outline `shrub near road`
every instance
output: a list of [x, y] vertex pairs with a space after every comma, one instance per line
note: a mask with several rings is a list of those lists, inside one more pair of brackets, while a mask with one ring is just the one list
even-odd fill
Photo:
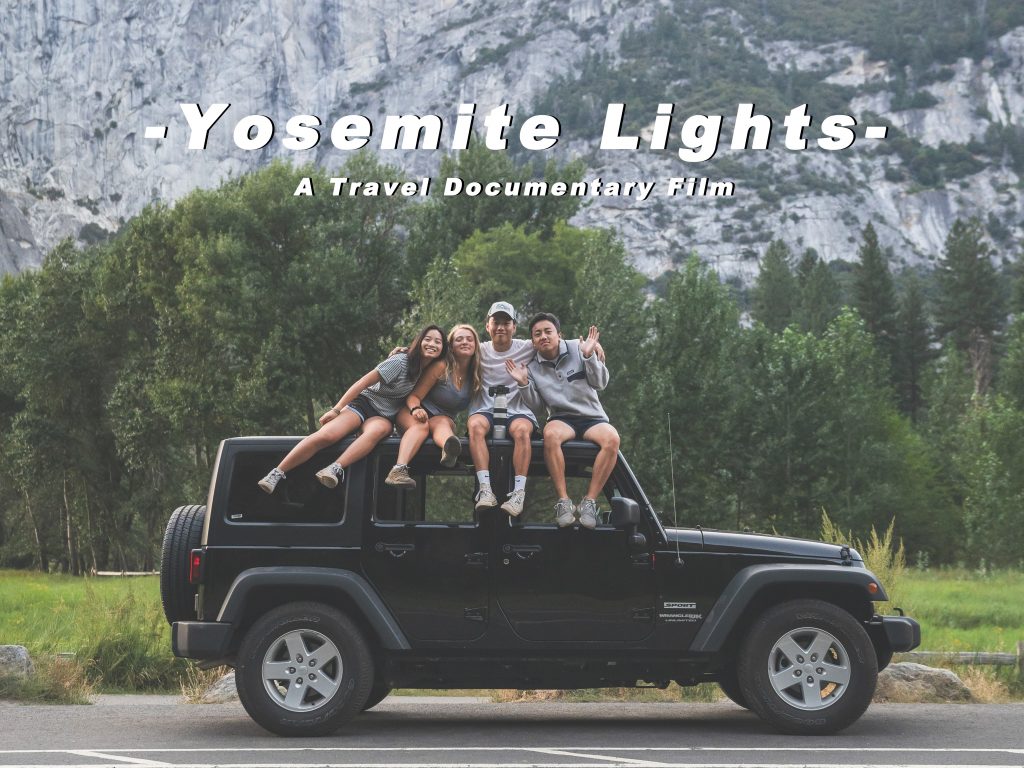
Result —
[[[0, 570], [0, 643], [26, 645], [40, 669], [43, 656], [59, 653], [75, 653], [77, 664], [51, 670], [73, 688], [77, 669], [102, 691], [153, 691], [178, 692], [186, 666], [170, 654], [169, 630], [160, 610], [158, 577], [86, 579], [29, 572]], [[981, 575], [966, 571], [906, 571], [902, 577], [904, 607], [922, 623], [923, 650], [1014, 652], [1018, 641], [1024, 639], [1024, 572], [1006, 571]], [[1011, 691], [1020, 687], [1010, 684]]]
[[187, 665], [170, 654], [169, 629], [160, 610], [158, 578], [154, 577], [132, 578], [83, 578], [6, 570], [0, 572], [0, 643], [26, 645], [37, 665], [47, 669], [46, 659], [62, 654], [75, 654], [51, 671], [69, 679], [78, 676], [105, 691], [176, 691]]

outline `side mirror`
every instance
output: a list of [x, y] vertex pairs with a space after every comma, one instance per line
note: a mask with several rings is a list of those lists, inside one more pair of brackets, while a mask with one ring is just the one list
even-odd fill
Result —
[[611, 510], [609, 518], [609, 523], [616, 528], [627, 528], [637, 526], [641, 520], [641, 515], [639, 505], [635, 500], [628, 498], [615, 496], [611, 500]]
[[641, 520], [641, 513], [638, 503], [633, 499], [622, 497], [612, 497], [611, 502], [611, 512], [609, 516], [609, 523], [616, 528], [624, 529], [628, 532], [630, 549], [635, 552], [645, 551], [647, 546], [646, 537], [637, 528]]

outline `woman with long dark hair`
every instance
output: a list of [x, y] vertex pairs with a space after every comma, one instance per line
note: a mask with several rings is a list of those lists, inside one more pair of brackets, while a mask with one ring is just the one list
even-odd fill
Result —
[[321, 428], [298, 443], [277, 466], [259, 481], [260, 488], [271, 494], [290, 470], [306, 461], [318, 452], [361, 428], [361, 434], [350, 444], [336, 461], [316, 473], [317, 480], [331, 489], [344, 481], [344, 469], [368, 455], [379, 441], [391, 434], [396, 422], [405, 430], [415, 421], [413, 414], [403, 408], [406, 398], [413, 390], [422, 374], [432, 362], [446, 359], [447, 347], [444, 331], [438, 325], [427, 325], [416, 337], [406, 352], [392, 355], [355, 382], [332, 408], [320, 417]]

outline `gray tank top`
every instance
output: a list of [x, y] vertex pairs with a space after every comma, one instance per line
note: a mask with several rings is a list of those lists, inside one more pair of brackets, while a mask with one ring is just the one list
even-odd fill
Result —
[[453, 419], [461, 411], [467, 409], [471, 398], [471, 375], [467, 375], [461, 390], [456, 389], [454, 375], [446, 380], [438, 381], [431, 389], [423, 401], [423, 406], [431, 416], [440, 415], [445, 415]]

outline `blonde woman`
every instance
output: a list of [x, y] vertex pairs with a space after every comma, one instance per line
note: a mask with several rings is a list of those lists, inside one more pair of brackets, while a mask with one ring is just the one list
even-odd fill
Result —
[[454, 466], [461, 452], [461, 441], [454, 435], [455, 415], [468, 407], [471, 399], [481, 389], [480, 343], [478, 334], [472, 326], [461, 324], [455, 326], [448, 334], [446, 359], [429, 364], [406, 402], [413, 417], [411, 425], [407, 427], [401, 439], [397, 461], [384, 482], [388, 485], [411, 488], [417, 485], [408, 472], [408, 463], [416, 454], [429, 434], [442, 450], [441, 465], [448, 467]]

